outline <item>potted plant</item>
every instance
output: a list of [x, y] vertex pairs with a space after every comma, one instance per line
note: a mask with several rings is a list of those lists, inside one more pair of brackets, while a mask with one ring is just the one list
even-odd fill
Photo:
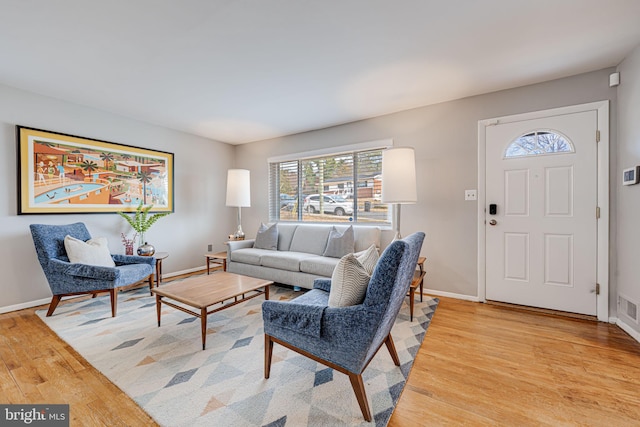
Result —
[[163, 217], [171, 214], [171, 212], [162, 212], [149, 215], [149, 213], [153, 207], [153, 205], [144, 206], [143, 202], [141, 201], [133, 216], [127, 214], [123, 212], [116, 212], [127, 221], [139, 237], [139, 246], [137, 250], [138, 255], [149, 256], [153, 255], [155, 251], [155, 248], [147, 243], [144, 238], [144, 233], [158, 220]]

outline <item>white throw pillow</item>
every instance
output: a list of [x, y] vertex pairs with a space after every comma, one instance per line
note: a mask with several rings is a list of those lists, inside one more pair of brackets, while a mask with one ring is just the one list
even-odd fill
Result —
[[64, 240], [64, 245], [69, 259], [71, 263], [78, 263], [98, 266], [111, 267], [115, 267], [115, 264], [108, 249], [108, 243], [106, 238], [102, 237], [91, 239], [86, 242], [67, 235]]
[[359, 253], [354, 254], [360, 263], [362, 264], [369, 275], [372, 275], [379, 258], [378, 250], [375, 245], [371, 245], [368, 249]]
[[329, 307], [343, 307], [355, 305], [362, 303], [365, 297], [367, 288], [371, 277], [367, 272], [365, 268], [353, 254], [348, 254], [341, 258], [336, 266], [332, 275], [331, 285], [328, 303]]

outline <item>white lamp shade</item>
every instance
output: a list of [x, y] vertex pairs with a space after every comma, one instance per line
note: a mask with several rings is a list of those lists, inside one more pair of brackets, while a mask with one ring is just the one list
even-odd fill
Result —
[[229, 169], [227, 178], [226, 206], [235, 207], [250, 207], [250, 171], [242, 169]]
[[417, 202], [416, 174], [414, 149], [409, 147], [400, 147], [384, 150], [382, 153], [382, 203], [391, 203], [408, 204]]

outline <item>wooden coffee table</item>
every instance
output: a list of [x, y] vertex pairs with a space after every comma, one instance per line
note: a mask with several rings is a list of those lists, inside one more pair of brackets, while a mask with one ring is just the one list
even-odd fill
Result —
[[[269, 286], [274, 282], [226, 272], [218, 272], [218, 274], [193, 277], [159, 288], [151, 289], [156, 296], [156, 303], [158, 323], [159, 328], [161, 323], [161, 305], [164, 304], [200, 318], [201, 322], [202, 346], [204, 351], [206, 342], [207, 315], [230, 307], [263, 294], [267, 301], [269, 297]], [[198, 310], [194, 311], [167, 300], [173, 300]], [[218, 303], [224, 303], [221, 307], [210, 310], [207, 308]], [[224, 301], [232, 299], [233, 301], [225, 305]]]

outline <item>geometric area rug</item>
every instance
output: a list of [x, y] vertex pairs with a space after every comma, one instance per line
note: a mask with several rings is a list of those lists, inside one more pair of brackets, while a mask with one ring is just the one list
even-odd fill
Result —
[[[44, 310], [36, 312], [51, 329], [129, 396], [162, 426], [232, 426], [236, 427], [331, 426], [386, 426], [403, 389], [417, 353], [438, 303], [437, 299], [426, 297], [422, 303], [416, 298], [413, 323], [409, 321], [409, 309], [406, 298], [391, 333], [402, 366], [395, 366], [385, 346], [381, 348], [363, 374], [367, 396], [374, 419], [371, 423], [364, 421], [348, 377], [275, 343], [270, 379], [264, 379], [264, 344], [261, 308], [264, 297], [258, 297], [208, 316], [207, 349], [202, 351], [199, 319], [163, 305], [161, 328], [157, 327], [155, 300], [144, 287], [119, 294], [117, 317], [111, 318], [109, 295], [60, 305], [53, 316], [46, 318]], [[288, 300], [301, 294], [285, 287], [271, 286], [270, 300]]]

